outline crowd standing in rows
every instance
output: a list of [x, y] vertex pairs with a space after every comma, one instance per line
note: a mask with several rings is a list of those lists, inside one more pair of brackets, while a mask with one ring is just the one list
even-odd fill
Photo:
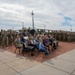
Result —
[[56, 49], [58, 45], [58, 41], [56, 40], [63, 41], [75, 41], [75, 36], [74, 38], [75, 34], [74, 33], [66, 32], [58, 31], [60, 32], [55, 31], [49, 32], [51, 31], [46, 32], [40, 31], [38, 31], [27, 29], [23, 30], [19, 31], [21, 32], [11, 31], [13, 30], [4, 31], [6, 30], [1, 30], [0, 35], [0, 47], [6, 47], [14, 45], [17, 45], [18, 47], [22, 47], [21, 53], [24, 53], [26, 51], [31, 51], [33, 56], [35, 50], [37, 49], [39, 51], [44, 52], [45, 55], [47, 55], [51, 53]]

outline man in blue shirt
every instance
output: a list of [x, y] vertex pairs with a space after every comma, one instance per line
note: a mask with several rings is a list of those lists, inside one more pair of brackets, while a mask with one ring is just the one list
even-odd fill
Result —
[[37, 51], [41, 51], [45, 53], [46, 56], [47, 54], [48, 56], [49, 52], [45, 47], [41, 41], [39, 45], [39, 50]]

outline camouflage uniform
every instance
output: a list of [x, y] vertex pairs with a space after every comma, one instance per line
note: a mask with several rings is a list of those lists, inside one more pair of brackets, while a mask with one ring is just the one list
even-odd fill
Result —
[[73, 41], [73, 37], [71, 32], [70, 35], [71, 43]]
[[7, 47], [8, 41], [7, 33], [3, 33], [5, 34], [4, 37], [4, 46]]
[[67, 39], [67, 33], [65, 31], [63, 34], [63, 41], [65, 41], [66, 43]]
[[59, 41], [62, 41], [63, 37], [61, 36], [63, 36], [61, 31], [58, 36], [59, 36]]
[[67, 36], [68, 42], [71, 42], [71, 33], [68, 33], [68, 38]]
[[0, 33], [0, 47], [1, 45], [1, 31]]
[[56, 35], [56, 40], [59, 40], [59, 33], [57, 31], [56, 33], [55, 37]]
[[8, 45], [11, 46], [12, 44], [11, 33], [9, 31], [8, 36]]
[[74, 33], [71, 33], [71, 39], [73, 43], [74, 41]]
[[3, 30], [1, 38], [2, 42], [1, 43], [2, 47], [4, 47], [5, 41], [4, 32]]
[[73, 42], [75, 42], [75, 33], [73, 33]]

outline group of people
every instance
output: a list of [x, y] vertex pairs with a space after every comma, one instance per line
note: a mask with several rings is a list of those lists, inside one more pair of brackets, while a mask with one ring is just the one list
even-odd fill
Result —
[[53, 37], [60, 41], [69, 42], [75, 42], [75, 32], [65, 31], [52, 31], [51, 34], [55, 36]]
[[22, 51], [21, 49], [22, 52], [20, 53], [24, 54], [24, 52], [28, 52], [31, 51], [33, 56], [35, 53], [34, 53], [36, 49], [38, 52], [44, 52], [45, 55], [47, 55], [51, 53], [56, 49], [58, 45], [58, 41], [54, 38], [53, 39], [53, 35], [48, 34], [50, 35], [44, 34], [36, 34], [38, 35], [35, 34], [34, 36], [30, 34], [29, 36], [25, 35], [25, 33], [20, 34], [22, 35], [17, 35], [16, 40], [15, 38], [15, 43], [17, 47], [22, 47]]
[[13, 45], [14, 43], [14, 41], [18, 33], [14, 31], [9, 31], [1, 30], [0, 33], [0, 47], [8, 47]]
[[23, 30], [24, 31], [17, 33], [19, 32], [13, 31], [9, 31], [1, 30], [0, 33], [0, 47], [8, 47], [14, 45], [20, 48], [22, 48], [21, 51], [22, 54], [24, 54], [24, 52], [28, 52], [31, 51], [33, 56], [35, 53], [34, 53], [36, 49], [38, 52], [44, 52], [45, 55], [49, 55], [48, 54], [53, 52], [57, 47], [58, 46], [58, 42], [54, 37], [52, 34], [42, 33], [38, 33], [34, 31], [36, 30], [30, 30], [32, 31], [28, 30], [29, 31]]
[[47, 32], [39, 30], [41, 31], [37, 30], [37, 31], [34, 30], [26, 29], [24, 30], [20, 30], [19, 32], [11, 30], [6, 30], [8, 31], [2, 30], [0, 32], [0, 47], [7, 47], [11, 46], [15, 44], [17, 44], [17, 46], [22, 47], [22, 53], [24, 53], [26, 51], [32, 51], [33, 54], [36, 49], [39, 51], [45, 52], [43, 53], [46, 55], [53, 52], [57, 47], [58, 45], [58, 41], [56, 40], [63, 41], [67, 41], [72, 42], [70, 41], [75, 41], [75, 33], [73, 32], [59, 31], [50, 31], [52, 32], [49, 31]]

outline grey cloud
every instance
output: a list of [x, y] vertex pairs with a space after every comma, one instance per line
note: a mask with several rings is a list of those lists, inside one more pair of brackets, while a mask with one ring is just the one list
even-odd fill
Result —
[[[25, 21], [25, 25], [31, 26], [31, 18], [32, 20], [31, 15], [31, 11], [34, 10], [34, 19], [36, 20], [40, 20], [36, 22], [38, 23], [35, 22], [36, 26], [38, 24], [42, 24], [41, 23], [40, 21], [48, 22], [49, 24], [49, 22], [53, 25], [49, 25], [53, 28], [56, 28], [53, 26], [57, 25], [57, 26], [56, 30], [57, 28], [60, 29], [58, 25], [59, 23], [61, 27], [61, 23], [65, 20], [64, 19], [61, 15], [58, 14], [61, 13], [66, 16], [69, 17], [70, 17], [74, 20], [75, 20], [75, 16], [74, 18], [75, 14], [75, 9], [74, 11], [75, 7], [75, 1], [73, 0], [65, 0], [67, 1], [63, 0], [47, 0], [49, 1], [45, 0], [0, 0], [1, 5], [2, 4], [4, 3], [10, 5], [14, 5], [11, 7], [15, 6], [14, 7], [13, 9], [11, 9], [9, 5], [8, 7], [10, 8], [7, 8], [7, 6], [5, 7], [4, 8], [5, 9], [8, 11], [8, 12], [0, 10], [0, 15], [1, 13], [0, 18], [0, 19], [4, 21], [1, 22], [5, 22], [7, 26], [7, 24], [6, 21], [8, 22], [9, 20], [12, 24], [14, 21], [20, 20], [21, 21]], [[20, 6], [18, 7], [20, 8], [16, 8], [16, 5]], [[22, 8], [23, 5], [23, 10]], [[5, 21], [6, 18], [7, 20]], [[72, 23], [75, 24], [74, 22]], [[3, 10], [3, 6], [2, 8]], [[28, 20], [30, 21], [27, 21]], [[62, 27], [61, 28], [62, 30]]]

